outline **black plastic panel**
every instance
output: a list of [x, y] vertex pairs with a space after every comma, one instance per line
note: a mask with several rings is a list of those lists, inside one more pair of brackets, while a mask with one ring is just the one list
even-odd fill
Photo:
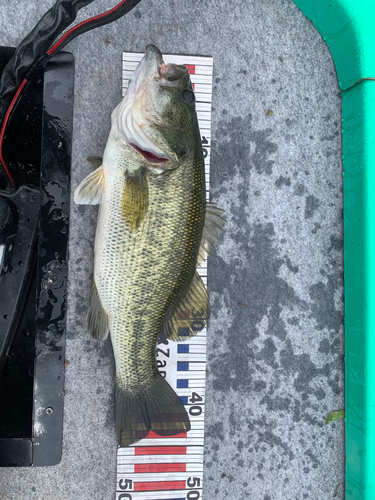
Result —
[[11, 467], [18, 466], [32, 466], [32, 456], [33, 444], [31, 439], [0, 439], [1, 461], [1, 466]]
[[38, 303], [35, 374], [34, 444], [33, 465], [48, 465], [57, 464], [61, 459], [63, 402], [63, 381], [65, 354], [66, 298], [68, 278], [68, 247], [70, 176], [73, 105], [73, 84], [74, 80], [73, 59], [69, 54], [62, 53], [55, 56], [46, 69], [44, 77], [44, 103], [41, 178], [41, 185], [44, 196], [41, 208], [38, 265]]
[[[11, 121], [4, 145], [4, 156], [15, 180], [20, 193], [8, 197], [6, 204], [0, 197], [0, 245], [5, 244], [6, 251], [0, 277], [0, 312], [5, 311], [0, 321], [0, 346], [4, 367], [0, 379], [0, 466], [55, 465], [61, 460], [65, 342], [68, 234], [69, 224], [69, 201], [73, 103], [74, 61], [71, 53], [56, 54], [48, 64], [44, 73], [30, 83]], [[10, 245], [10, 238], [22, 242], [27, 255], [9, 267], [15, 246]], [[14, 49], [0, 48], [0, 72]], [[25, 194], [38, 200], [36, 210], [25, 199]], [[28, 232], [18, 224], [27, 213]], [[10, 282], [13, 287], [17, 280], [22, 287], [10, 293]], [[32, 234], [31, 227], [36, 216], [38, 224], [36, 233]], [[14, 196], [20, 203], [9, 203]]]
[[21, 186], [16, 193], [9, 195], [0, 191], [0, 198], [7, 204], [9, 213], [6, 224], [2, 231], [2, 242], [4, 246], [2, 265], [0, 272], [0, 295], [3, 299], [0, 303], [0, 377], [10, 348], [19, 322], [30, 280], [35, 264], [35, 245], [40, 206], [40, 190], [26, 186]]

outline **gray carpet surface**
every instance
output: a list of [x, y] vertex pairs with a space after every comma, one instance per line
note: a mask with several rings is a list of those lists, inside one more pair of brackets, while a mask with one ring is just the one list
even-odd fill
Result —
[[[239, 0], [230, 4], [221, 0], [187, 1], [143, 0], [135, 10], [115, 23], [83, 35], [66, 47], [76, 58], [72, 191], [92, 168], [85, 158], [102, 153], [109, 132], [111, 112], [121, 98], [121, 59], [123, 50], [141, 52], [149, 42], [157, 45], [162, 52], [214, 56], [211, 174], [211, 199], [226, 211], [227, 224], [225, 237], [210, 258], [208, 279], [212, 313], [208, 331], [208, 355], [204, 486], [204, 500], [323, 500], [332, 499], [339, 484], [336, 500], [344, 499], [344, 421], [324, 425], [327, 413], [344, 407], [342, 166], [341, 161], [341, 98], [331, 54], [319, 34], [291, 0]], [[71, 205], [68, 315], [63, 452], [62, 463], [52, 468], [0, 469], [0, 497], [4, 500], [114, 500], [116, 480], [116, 442], [114, 430], [114, 363], [110, 342], [99, 343], [88, 336], [85, 319], [93, 270], [93, 248], [97, 208]], [[53, 2], [49, 0], [8, 0], [0, 5], [0, 44], [16, 46]], [[98, 0], [80, 12], [79, 21], [116, 5], [114, 0]]]

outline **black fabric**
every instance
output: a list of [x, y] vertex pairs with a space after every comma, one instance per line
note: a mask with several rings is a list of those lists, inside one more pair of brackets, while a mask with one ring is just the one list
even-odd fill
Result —
[[[55, 4], [41, 19], [30, 33], [24, 39], [17, 48], [14, 54], [6, 66], [0, 78], [0, 127], [12, 99], [24, 78], [32, 76], [31, 71], [38, 69], [48, 61], [47, 51], [51, 48], [56, 39], [75, 19], [79, 10], [95, 0], [57, 0]], [[128, 0], [125, 4], [113, 9], [112, 13], [91, 20], [70, 34], [58, 47], [57, 52], [79, 35], [88, 31], [112, 22], [120, 18], [136, 6], [142, 0]]]
[[88, 23], [82, 26], [71, 34], [59, 47], [59, 51], [78, 36], [86, 32], [95, 28], [103, 26], [112, 22], [122, 17], [136, 6], [141, 0], [128, 0], [125, 4], [119, 7], [111, 13], [98, 19], [94, 19]]
[[17, 48], [14, 54], [7, 64], [2, 73], [0, 80], [0, 125], [1, 125], [8, 107], [13, 97], [24, 78], [37, 61], [43, 58], [57, 37], [74, 21], [79, 10], [83, 7], [93, 2], [95, 0], [57, 0], [55, 4], [40, 20], [34, 28], [24, 39]]

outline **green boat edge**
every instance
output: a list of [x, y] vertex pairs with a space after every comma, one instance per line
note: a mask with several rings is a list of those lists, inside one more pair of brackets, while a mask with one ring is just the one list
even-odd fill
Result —
[[345, 349], [345, 395], [346, 481], [345, 500], [373, 500], [375, 496], [375, 206], [375, 6], [374, 0], [293, 0], [320, 33], [330, 50], [335, 64], [342, 96], [342, 127], [344, 214]]

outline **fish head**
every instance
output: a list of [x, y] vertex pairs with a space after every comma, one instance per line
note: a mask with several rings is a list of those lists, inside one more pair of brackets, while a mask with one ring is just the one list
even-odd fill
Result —
[[127, 92], [116, 114], [118, 129], [123, 139], [139, 153], [146, 161], [146, 167], [157, 173], [175, 168], [180, 164], [182, 159], [189, 157], [195, 149], [195, 135], [198, 131], [195, 107], [195, 97], [188, 70], [185, 65], [165, 64], [161, 53], [155, 45], [148, 45], [144, 57], [137, 67], [129, 84]]

